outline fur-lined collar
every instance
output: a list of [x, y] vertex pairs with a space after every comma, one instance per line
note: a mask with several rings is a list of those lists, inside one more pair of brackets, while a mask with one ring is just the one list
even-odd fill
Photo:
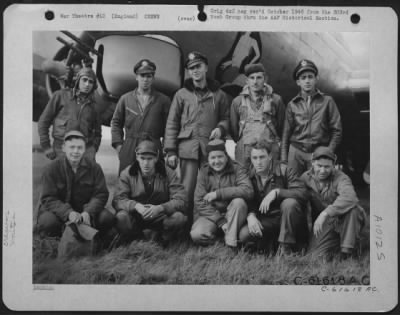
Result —
[[[272, 86], [268, 85], [269, 84], [264, 83], [264, 95], [271, 95], [273, 94], [273, 90]], [[250, 89], [248, 85], [245, 85], [243, 88], [241, 93], [239, 94], [249, 96], [251, 95]]]
[[[219, 88], [220, 86], [218, 82], [214, 80], [208, 78], [206, 79], [207, 83], [207, 88], [212, 92], [216, 92]], [[193, 81], [191, 78], [184, 80], [184, 87], [190, 91], [193, 92], [195, 88], [194, 89]]]

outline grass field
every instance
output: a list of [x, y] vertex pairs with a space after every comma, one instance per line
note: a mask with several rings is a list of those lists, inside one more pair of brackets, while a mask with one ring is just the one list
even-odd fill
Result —
[[[364, 232], [363, 250], [357, 258], [341, 261], [335, 257], [331, 262], [314, 260], [307, 256], [276, 257], [263, 254], [253, 254], [240, 250], [237, 254], [225, 247], [222, 242], [218, 242], [214, 245], [209, 247], [196, 247], [188, 241], [182, 241], [171, 245], [165, 249], [152, 241], [135, 241], [126, 247], [120, 247], [110, 252], [102, 251], [97, 256], [61, 261], [55, 259], [57, 243], [48, 239], [45, 243], [34, 234], [33, 249], [33, 283], [50, 284], [200, 284], [264, 284], [269, 285], [292, 284], [312, 285], [333, 284], [350, 284], [355, 285], [368, 284], [370, 271], [369, 248], [369, 223]], [[97, 161], [102, 165], [110, 192], [110, 196], [107, 206], [110, 210], [110, 204], [117, 178], [118, 160], [109, 143], [103, 143], [97, 157]], [[48, 162], [41, 152], [33, 152], [33, 202], [34, 208], [33, 223], [36, 221], [36, 206], [40, 190], [41, 169]], [[361, 194], [363, 206], [369, 210], [369, 192], [362, 189]]]

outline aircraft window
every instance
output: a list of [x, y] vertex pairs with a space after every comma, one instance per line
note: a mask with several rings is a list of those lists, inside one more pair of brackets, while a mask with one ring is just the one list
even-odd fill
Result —
[[157, 67], [156, 73], [155, 88], [166, 94], [171, 96], [181, 85], [183, 73], [182, 59], [181, 52], [176, 42], [164, 36], [151, 35], [141, 36], [134, 36], [112, 35], [103, 37], [96, 41], [95, 50], [102, 46], [104, 48], [101, 69], [105, 90], [112, 96], [118, 97], [136, 87], [136, 80], [133, 71], [134, 65], [140, 60], [145, 58], [153, 61]]

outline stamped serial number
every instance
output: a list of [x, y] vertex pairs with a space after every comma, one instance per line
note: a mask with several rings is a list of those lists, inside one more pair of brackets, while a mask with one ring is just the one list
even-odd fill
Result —
[[339, 276], [334, 276], [328, 277], [330, 276], [321, 277], [317, 276], [303, 277], [299, 276], [294, 278], [293, 283], [296, 285], [361, 285], [370, 285], [370, 279], [369, 275], [364, 275], [360, 277], [353, 276], [347, 277], [341, 275]]

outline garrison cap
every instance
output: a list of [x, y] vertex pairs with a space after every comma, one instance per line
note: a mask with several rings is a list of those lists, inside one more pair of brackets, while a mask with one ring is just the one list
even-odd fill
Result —
[[226, 152], [225, 143], [223, 140], [218, 139], [214, 139], [209, 142], [208, 143], [206, 147], [206, 152], [209, 153], [213, 151], [222, 151]]
[[188, 68], [190, 68], [189, 67], [202, 62], [208, 65], [208, 58], [199, 52], [195, 51], [189, 53], [185, 63], [185, 67]]
[[150, 73], [154, 74], [156, 70], [156, 64], [151, 61], [147, 59], [142, 59], [134, 66], [134, 70], [133, 68], [135, 74], [139, 74]]
[[266, 72], [264, 67], [261, 63], [258, 63], [254, 64], [250, 64], [246, 65], [244, 71], [246, 76], [248, 76], [254, 73], [262, 72], [264, 73]]
[[294, 80], [297, 80], [300, 74], [305, 71], [310, 71], [314, 73], [316, 75], [318, 75], [318, 70], [316, 66], [312, 61], [306, 59], [302, 59], [304, 60], [301, 60], [294, 70], [293, 75]]
[[336, 160], [336, 156], [332, 150], [329, 147], [321, 146], [317, 148], [316, 148], [313, 154], [312, 155], [312, 160], [316, 160], [322, 158], [326, 158], [331, 160], [335, 162]]
[[76, 130], [71, 130], [67, 132], [64, 136], [64, 142], [68, 140], [71, 137], [75, 137], [82, 138], [86, 143], [86, 138], [80, 131]]
[[153, 141], [148, 140], [144, 140], [140, 142], [135, 151], [137, 155], [138, 154], [151, 154], [157, 156], [158, 156], [158, 149], [156, 145]]

